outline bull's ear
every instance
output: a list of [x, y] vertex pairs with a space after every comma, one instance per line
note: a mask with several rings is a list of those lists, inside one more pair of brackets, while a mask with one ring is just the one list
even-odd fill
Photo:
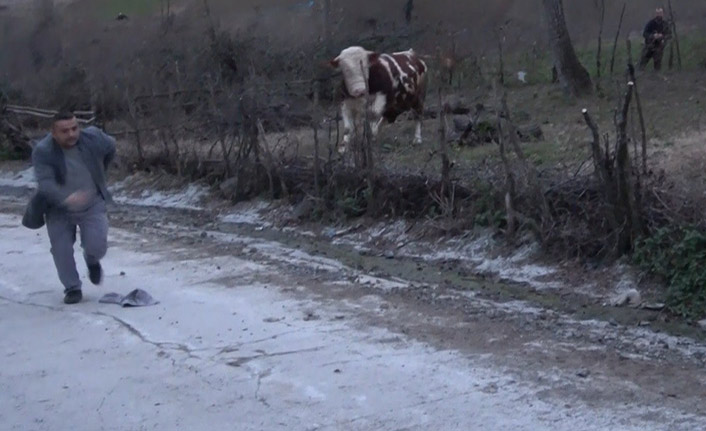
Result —
[[369, 63], [372, 63], [377, 61], [380, 55], [379, 53], [371, 51], [368, 51], [368, 59]]

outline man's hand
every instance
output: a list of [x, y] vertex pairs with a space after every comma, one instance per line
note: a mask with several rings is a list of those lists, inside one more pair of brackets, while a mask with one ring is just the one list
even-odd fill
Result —
[[654, 36], [655, 39], [659, 39], [658, 40], [663, 38], [663, 34], [661, 33], [655, 33]]
[[89, 192], [82, 190], [80, 190], [75, 192], [70, 195], [64, 200], [64, 204], [67, 208], [71, 209], [83, 207], [88, 203], [91, 196]]

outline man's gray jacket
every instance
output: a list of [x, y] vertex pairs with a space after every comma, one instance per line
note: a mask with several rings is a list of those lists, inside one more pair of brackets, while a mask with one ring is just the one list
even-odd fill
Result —
[[[36, 179], [38, 184], [37, 191], [27, 206], [22, 222], [24, 226], [33, 229], [38, 229], [44, 225], [44, 216], [51, 207], [64, 208], [60, 186], [66, 182], [66, 165], [62, 149], [49, 134], [36, 144], [32, 153], [32, 162]], [[112, 197], [107, 189], [106, 180], [106, 170], [114, 158], [116, 150], [115, 139], [93, 125], [81, 130], [76, 145], [83, 159], [100, 194], [106, 202], [112, 202]]]

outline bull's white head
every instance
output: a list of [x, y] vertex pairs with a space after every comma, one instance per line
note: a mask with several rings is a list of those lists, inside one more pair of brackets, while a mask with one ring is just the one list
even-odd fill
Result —
[[361, 47], [356, 46], [344, 49], [337, 57], [330, 62], [333, 67], [341, 70], [348, 93], [353, 97], [360, 97], [366, 94], [368, 78], [369, 78], [369, 65], [378, 58], [379, 54], [365, 49]]

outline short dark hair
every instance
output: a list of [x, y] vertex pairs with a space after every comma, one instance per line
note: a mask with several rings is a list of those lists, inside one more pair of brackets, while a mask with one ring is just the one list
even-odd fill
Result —
[[67, 111], [58, 111], [52, 118], [52, 122], [55, 123], [59, 121], [72, 119], [76, 116], [73, 112]]

